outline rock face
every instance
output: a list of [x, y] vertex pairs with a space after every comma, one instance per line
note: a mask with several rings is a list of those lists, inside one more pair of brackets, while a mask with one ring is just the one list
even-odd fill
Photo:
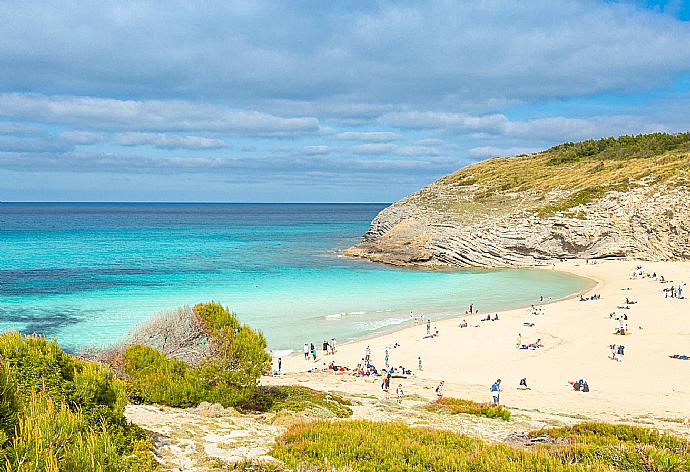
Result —
[[444, 178], [390, 206], [376, 216], [362, 242], [346, 251], [348, 255], [395, 265], [435, 268], [450, 267], [522, 267], [546, 265], [559, 260], [575, 258], [637, 258], [645, 260], [667, 260], [690, 259], [690, 194], [688, 187], [641, 182], [625, 191], [609, 191], [589, 201], [545, 214], [536, 210], [539, 205], [567, 198], [576, 191], [555, 189], [549, 192], [519, 191], [497, 192], [487, 201], [482, 185], [454, 185]]

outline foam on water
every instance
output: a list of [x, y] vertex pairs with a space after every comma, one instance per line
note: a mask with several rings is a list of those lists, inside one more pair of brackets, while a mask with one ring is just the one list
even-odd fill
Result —
[[382, 205], [52, 204], [0, 204], [0, 329], [55, 336], [67, 347], [74, 350], [87, 346], [112, 344], [123, 337], [133, 326], [161, 310], [216, 299], [237, 312], [241, 320], [263, 330], [273, 350], [300, 349], [304, 342], [335, 338], [342, 341], [392, 327], [409, 319], [409, 312], [434, 319], [462, 312], [472, 302], [483, 312], [532, 304], [539, 296], [559, 298], [578, 291], [586, 285], [586, 280], [546, 270], [424, 272], [393, 268], [340, 256], [343, 250], [358, 241]]

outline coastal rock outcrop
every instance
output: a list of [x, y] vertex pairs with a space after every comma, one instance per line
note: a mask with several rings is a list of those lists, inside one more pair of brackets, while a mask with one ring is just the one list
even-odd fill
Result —
[[[541, 153], [508, 158], [495, 158], [469, 166], [441, 179], [384, 209], [376, 216], [361, 243], [347, 250], [348, 255], [395, 265], [436, 268], [452, 266], [469, 267], [521, 267], [547, 265], [559, 260], [575, 258], [633, 258], [649, 260], [669, 260], [690, 259], [690, 203], [688, 137], [654, 152], [646, 152], [648, 136], [632, 137], [638, 141], [621, 151], [621, 139], [610, 139], [600, 152], [580, 155], [581, 149], [599, 141], [562, 145]], [[681, 135], [660, 135], [674, 138]]]

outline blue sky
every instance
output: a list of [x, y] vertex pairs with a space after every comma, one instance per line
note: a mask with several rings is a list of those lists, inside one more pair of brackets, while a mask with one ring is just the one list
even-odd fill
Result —
[[482, 159], [544, 149], [564, 141], [622, 134], [690, 130], [690, 2], [557, 0], [449, 2], [310, 2], [225, 1], [219, 2], [62, 2], [0, 1], [0, 201], [394, 201], [445, 174]]

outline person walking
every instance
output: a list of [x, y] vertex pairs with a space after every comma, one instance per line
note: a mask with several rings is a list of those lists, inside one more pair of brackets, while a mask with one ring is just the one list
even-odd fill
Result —
[[421, 371], [423, 370], [422, 365], [422, 360], [420, 355], [418, 358], [418, 370]]
[[491, 387], [491, 391], [493, 402], [494, 404], [498, 405], [500, 402], [500, 394], [501, 388], [500, 390], [501, 379], [497, 379]]
[[444, 381], [441, 381], [438, 386], [437, 385], [435, 392], [436, 390], [437, 398], [440, 399], [441, 399], [443, 395], [443, 391]]

